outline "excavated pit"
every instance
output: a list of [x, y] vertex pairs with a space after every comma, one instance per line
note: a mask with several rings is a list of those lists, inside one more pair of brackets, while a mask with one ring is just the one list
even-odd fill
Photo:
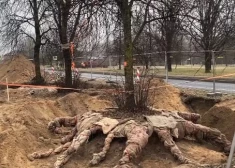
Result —
[[[115, 107], [112, 97], [112, 93], [105, 90], [114, 86], [108, 85], [103, 81], [93, 81], [91, 82], [85, 82], [84, 87], [88, 88], [92, 87], [94, 89], [85, 90], [79, 93], [62, 94], [58, 94], [56, 90], [50, 89], [34, 89], [26, 88], [10, 89], [10, 102], [7, 102], [7, 98], [5, 86], [0, 86], [0, 168], [20, 168], [24, 167], [29, 168], [45, 168], [52, 167], [57, 157], [53, 156], [45, 159], [36, 160], [32, 162], [28, 160], [27, 155], [35, 151], [45, 150], [58, 146], [61, 136], [52, 134], [47, 130], [47, 123], [57, 117], [80, 115], [90, 110], [102, 110], [106, 108]], [[173, 110], [184, 112], [195, 112], [202, 115], [201, 123], [208, 126], [217, 128], [228, 136], [231, 141], [234, 131], [234, 126], [235, 116], [234, 112], [235, 106], [235, 100], [230, 100], [219, 102], [213, 99], [207, 99], [199, 97], [183, 97], [180, 90], [170, 85], [165, 84], [163, 80], [154, 79], [151, 86], [155, 88], [151, 94], [153, 107], [161, 109]], [[149, 140], [148, 144], [141, 155], [133, 161], [140, 167], [147, 168], [169, 168], [178, 166], [179, 164], [173, 157], [168, 150], [166, 150], [155, 134]], [[176, 143], [185, 156], [200, 163], [215, 164], [220, 164], [225, 162], [227, 158], [218, 148], [209, 143], [205, 144], [200, 144], [191, 140], [183, 140]], [[34, 75], [34, 65], [21, 55], [11, 60], [5, 62], [1, 65], [0, 72], [0, 81], [4, 83], [6, 78], [13, 83], [26, 83], [30, 81]], [[92, 158], [92, 153], [99, 151], [103, 146], [105, 136], [100, 134], [93, 137], [63, 168], [67, 168], [88, 167], [89, 160]], [[112, 144], [111, 148], [105, 160], [97, 167], [104, 168], [109, 168], [115, 165], [121, 157], [125, 144], [125, 139], [116, 139]], [[124, 116], [124, 112], [118, 112], [115, 117], [137, 117], [133, 114]], [[137, 116], [141, 119], [141, 114]]]
[[[29, 94], [30, 89], [24, 88], [20, 88], [18, 89], [10, 89], [10, 102], [6, 102], [6, 95], [4, 90], [0, 97], [3, 101], [0, 105], [0, 167], [4, 168], [19, 167], [36, 168], [40, 167], [44, 168], [48, 167], [52, 167], [56, 159], [56, 156], [52, 156], [46, 159], [36, 160], [32, 162], [27, 159], [26, 155], [35, 151], [48, 150], [46, 149], [57, 147], [59, 143], [60, 136], [49, 133], [47, 129], [47, 123], [56, 117], [71, 116], [78, 114], [82, 115], [85, 112], [89, 110], [102, 110], [106, 108], [115, 106], [110, 95], [105, 92], [98, 92], [92, 95], [90, 91], [79, 93], [72, 93], [64, 95], [46, 90], [37, 91], [34, 95]], [[157, 167], [162, 168], [169, 167], [169, 168], [177, 166], [179, 164], [173, 157], [168, 150], [164, 148], [162, 144], [155, 134], [149, 140], [149, 142], [140, 157], [139, 157], [133, 161], [142, 168], [152, 168]], [[185, 156], [200, 163], [216, 164], [217, 163], [225, 162], [227, 158], [224, 154], [220, 152], [220, 149], [210, 144], [200, 144], [196, 142], [187, 140], [177, 142], [177, 144]], [[86, 144], [84, 148], [75, 155], [72, 158], [63, 168], [87, 167], [90, 159], [92, 158], [92, 153], [99, 151], [102, 148], [105, 136], [101, 134], [99, 134]], [[106, 158], [98, 167], [107, 168], [111, 167], [118, 162], [121, 157], [125, 144], [125, 139], [117, 139], [112, 144], [111, 149]], [[183, 102], [181, 100], [179, 96], [180, 92], [178, 90], [170, 94], [177, 94], [172, 97], [177, 97], [175, 104], [166, 105], [166, 100], [161, 104], [162, 99], [155, 99], [156, 102], [155, 107], [160, 108], [164, 107], [179, 111], [183, 109], [183, 111], [188, 109], [187, 105]], [[162, 96], [165, 94], [159, 91], [158, 95]]]

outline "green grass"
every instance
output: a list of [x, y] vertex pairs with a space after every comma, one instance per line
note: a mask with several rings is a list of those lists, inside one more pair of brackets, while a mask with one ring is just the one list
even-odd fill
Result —
[[[174, 76], [187, 76], [194, 77], [192, 76], [199, 77], [212, 77], [213, 75], [213, 73], [205, 73], [204, 65], [203, 67], [202, 67], [198, 65], [193, 66], [187, 65], [184, 66], [178, 65], [176, 68], [174, 64], [172, 67], [172, 72], [170, 72], [167, 74]], [[230, 66], [228, 67], [220, 65], [217, 65], [215, 69], [215, 76], [220, 76], [224, 75], [231, 74], [235, 73], [235, 66], [233, 67]], [[93, 68], [92, 70], [93, 72], [108, 73], [119, 73], [124, 74], [123, 68], [122, 70], [119, 70], [117, 66], [114, 67], [104, 68]], [[152, 74], [161, 75], [165, 75], [166, 73], [166, 72], [163, 66], [151, 66], [149, 71], [151, 75]], [[80, 69], [81, 72], [89, 72], [91, 71], [90, 67], [89, 69]], [[229, 78], [234, 78], [235, 76], [234, 74], [233, 76], [229, 76]]]
[[[192, 76], [206, 76], [208, 77], [213, 76], [213, 73], [205, 73], [205, 71], [204, 67], [200, 68], [201, 67], [178, 67], [177, 69], [173, 69], [173, 71], [168, 73], [170, 74], [168, 75], [175, 75]], [[224, 75], [231, 74], [235, 73], [235, 67], [224, 67], [220, 66], [219, 68], [219, 66], [215, 68], [215, 76], [219, 76]], [[212, 70], [211, 72], [213, 72]], [[234, 74], [233, 76], [235, 76]]]

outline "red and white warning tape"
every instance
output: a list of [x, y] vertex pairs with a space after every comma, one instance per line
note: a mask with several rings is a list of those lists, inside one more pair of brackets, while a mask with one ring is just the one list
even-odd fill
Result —
[[140, 81], [140, 72], [138, 68], [137, 69], [136, 74], [137, 76], [136, 77], [137, 81]]
[[52, 68], [52, 72], [54, 75], [55, 71], [55, 68], [53, 66]]

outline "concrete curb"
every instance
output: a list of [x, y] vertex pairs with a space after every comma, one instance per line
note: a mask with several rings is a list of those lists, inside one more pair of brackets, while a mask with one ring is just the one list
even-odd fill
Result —
[[[214, 81], [212, 79], [210, 80], [204, 80], [202, 79], [208, 78], [210, 77], [197, 77], [181, 76], [168, 76], [168, 79], [186, 80], [191, 81], [197, 81], [210, 82]], [[98, 74], [111, 75], [109, 74], [116, 76], [116, 75], [121, 76], [123, 76], [123, 74], [118, 72], [117, 73], [115, 72], [93, 72], [95, 71], [91, 72], [94, 74]], [[235, 85], [235, 77], [234, 79], [230, 78], [232, 79], [215, 79], [216, 82], [229, 83], [234, 83]], [[167, 78], [163, 75], [154, 75], [154, 77], [163, 79]], [[89, 72], [80, 70], [79, 72], [82, 73], [91, 73]]]

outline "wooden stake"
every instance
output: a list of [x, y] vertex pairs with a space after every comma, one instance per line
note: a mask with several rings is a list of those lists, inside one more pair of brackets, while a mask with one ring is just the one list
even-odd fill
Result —
[[7, 99], [9, 103], [9, 93], [8, 85], [8, 81], [6, 77], [7, 90], [7, 97], [8, 99]]

